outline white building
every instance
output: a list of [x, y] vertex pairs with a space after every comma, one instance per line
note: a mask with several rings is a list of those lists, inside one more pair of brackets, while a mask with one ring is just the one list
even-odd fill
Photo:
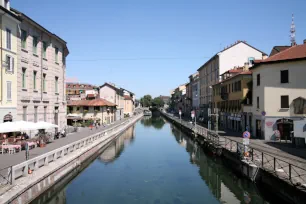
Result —
[[196, 114], [198, 117], [200, 102], [200, 88], [199, 73], [197, 72], [189, 76], [190, 82], [189, 82], [191, 87], [192, 93], [192, 109], [195, 110], [196, 110]]
[[248, 44], [244, 41], [238, 41], [232, 45], [217, 53], [202, 66], [198, 69], [200, 80], [200, 105], [203, 112], [203, 116], [207, 117], [207, 111], [209, 103], [212, 101], [212, 90], [210, 87], [220, 81], [219, 77], [221, 73], [224, 73], [230, 69], [234, 67], [241, 67], [248, 63], [249, 63], [255, 60], [261, 60], [267, 56], [265, 53], [255, 48]]
[[251, 120], [248, 120], [248, 125], [252, 127], [252, 137], [268, 140], [275, 140], [279, 135], [282, 140], [290, 139], [290, 134], [294, 129], [294, 121], [302, 121], [306, 122], [305, 118], [306, 114], [306, 84], [305, 80], [306, 72], [306, 44], [304, 44], [291, 47], [264, 60], [258, 62], [252, 67], [253, 89], [252, 97], [253, 101], [252, 106], [245, 106], [244, 111]]

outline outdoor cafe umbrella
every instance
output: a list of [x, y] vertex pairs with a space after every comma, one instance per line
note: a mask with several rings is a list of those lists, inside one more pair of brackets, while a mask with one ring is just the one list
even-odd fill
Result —
[[41, 122], [34, 123], [35, 127], [40, 130], [41, 129], [45, 129], [58, 128], [58, 125], [57, 125], [50, 123], [41, 121]]
[[1, 123], [0, 126], [0, 133], [17, 132], [19, 132], [31, 130], [36, 130], [35, 123], [24, 121], [14, 121], [16, 122], [11, 122]]

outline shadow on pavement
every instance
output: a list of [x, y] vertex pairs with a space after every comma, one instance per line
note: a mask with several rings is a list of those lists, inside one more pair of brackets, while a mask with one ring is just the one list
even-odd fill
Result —
[[266, 144], [270, 146], [278, 149], [282, 151], [287, 152], [287, 153], [301, 158], [306, 159], [306, 148], [300, 148], [294, 147], [293, 148], [292, 143], [288, 143], [272, 142], [265, 142]]

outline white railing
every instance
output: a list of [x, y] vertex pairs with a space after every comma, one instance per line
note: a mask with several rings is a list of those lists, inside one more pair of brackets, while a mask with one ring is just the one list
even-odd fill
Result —
[[[128, 126], [135, 122], [142, 117], [142, 113], [134, 117], [127, 120], [111, 128], [87, 137], [59, 148], [51, 151], [39, 156], [8, 168], [8, 175], [7, 177], [11, 184], [15, 184], [13, 183], [20, 178], [28, 175], [30, 169], [31, 171], [35, 171], [44, 166], [46, 166], [50, 163], [60, 159], [64, 158], [74, 151], [84, 149], [94, 142], [106, 136], [114, 135], [125, 129]], [[98, 144], [103, 141], [101, 141], [96, 144]]]

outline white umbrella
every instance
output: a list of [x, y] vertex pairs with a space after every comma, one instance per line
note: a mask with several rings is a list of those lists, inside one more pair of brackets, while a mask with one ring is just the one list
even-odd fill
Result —
[[37, 129], [47, 129], [54, 128], [58, 128], [58, 125], [52, 124], [53, 123], [43, 122], [44, 121], [35, 123], [36, 130]]
[[36, 129], [35, 124], [35, 123], [24, 121], [14, 121], [16, 122], [11, 122], [1, 123], [0, 126], [0, 133], [16, 132], [23, 131], [34, 130]]

